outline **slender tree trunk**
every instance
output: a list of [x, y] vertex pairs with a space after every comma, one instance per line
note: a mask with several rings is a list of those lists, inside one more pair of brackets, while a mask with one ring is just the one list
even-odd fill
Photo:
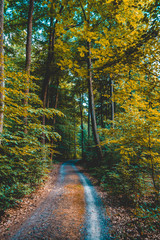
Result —
[[[91, 64], [92, 66], [90, 55], [91, 55], [91, 51], [90, 42], [87, 42], [88, 52], [88, 57], [87, 61], [88, 67], [88, 97], [89, 95], [88, 100], [88, 142], [90, 139], [90, 134], [91, 136], [90, 129], [90, 121], [92, 121], [92, 110], [91, 112], [92, 106], [91, 107], [92, 103], [91, 95], [92, 85], [92, 79]], [[88, 28], [89, 26], [89, 17], [88, 20], [85, 12], [85, 10], [81, 1], [81, 0], [80, 1], [80, 3], [82, 11], [84, 16], [84, 20], [88, 23]]]
[[80, 109], [81, 123], [81, 141], [82, 155], [82, 160], [84, 160], [84, 134], [83, 119], [83, 94], [81, 94], [80, 105]]
[[[51, 69], [54, 62], [54, 54], [55, 36], [55, 28], [58, 21], [59, 20], [55, 20], [54, 24], [52, 15], [50, 18], [50, 28], [49, 41], [48, 54], [46, 68], [46, 74], [43, 83], [42, 90], [42, 94], [43, 106], [44, 110], [46, 108], [47, 96], [48, 89], [49, 83], [51, 79], [53, 74], [54, 74], [52, 69]], [[45, 144], [45, 135], [43, 132], [42, 137], [42, 144]], [[45, 126], [45, 117], [43, 114], [42, 121], [43, 126]], [[61, 6], [59, 13], [60, 15], [63, 9], [63, 6]], [[53, 9], [52, 7], [51, 9], [51, 16], [53, 13], [52, 11]]]
[[114, 92], [113, 81], [110, 77], [110, 90], [111, 104], [111, 114], [112, 126], [114, 129], [114, 110], [115, 112], [114, 105], [114, 101], [113, 97], [115, 96], [113, 96]]
[[[69, 130], [69, 150], [68, 148], [69, 152], [69, 158], [71, 154], [71, 136], [70, 127]], [[68, 153], [66, 155], [68, 158]]]
[[76, 125], [75, 116], [74, 119], [74, 159], [76, 159], [77, 154], [76, 141]]
[[[59, 96], [58, 85], [59, 87], [59, 80], [57, 80], [57, 84], [55, 92], [55, 99], [54, 104], [54, 108], [57, 109]], [[53, 126], [54, 126], [56, 122], [56, 118], [54, 115], [53, 122]]]
[[30, 0], [29, 6], [28, 19], [27, 34], [26, 52], [26, 64], [25, 68], [27, 73], [30, 74], [31, 60], [31, 54], [32, 38], [32, 26], [33, 16], [34, 4], [34, 0]]
[[[59, 95], [58, 88], [59, 82], [57, 79], [57, 85], [56, 92], [55, 101], [54, 108], [57, 109], [58, 103], [58, 99]], [[53, 122], [53, 126], [55, 126], [56, 122], [56, 118], [54, 115]], [[53, 160], [53, 155], [51, 152], [51, 163]], [[53, 137], [51, 140], [51, 146], [53, 146]]]
[[[55, 30], [53, 24], [53, 17], [50, 17], [50, 30], [49, 39], [48, 54], [46, 68], [46, 74], [43, 82], [42, 91], [43, 108], [45, 109], [46, 107], [47, 102], [47, 98], [48, 88], [51, 77], [51, 66], [53, 62], [54, 56], [54, 50]], [[42, 123], [44, 127], [46, 122], [45, 116], [44, 114], [42, 117]], [[45, 135], [43, 131], [42, 136], [42, 144], [45, 145]]]
[[100, 107], [101, 111], [100, 109], [101, 123], [101, 127], [104, 128], [103, 115], [103, 93], [102, 95], [103, 91], [102, 92], [103, 88], [103, 85], [101, 82], [101, 93], [100, 98], [101, 106]]
[[[89, 101], [88, 106], [88, 140], [90, 140], [91, 134], [91, 129], [90, 131], [91, 127], [90, 129], [91, 125], [90, 123], [91, 121], [91, 117], [90, 108], [91, 110], [90, 103], [90, 98], [89, 100], [88, 103]], [[88, 92], [88, 94], [89, 94], [89, 93]]]
[[[53, 73], [51, 68], [54, 61], [54, 53], [55, 37], [55, 29], [56, 25], [58, 22], [58, 20], [53, 21], [53, 17], [51, 16], [50, 18], [50, 28], [49, 39], [48, 54], [46, 66], [46, 74], [43, 83], [42, 90], [42, 94], [43, 106], [45, 109], [46, 105], [47, 94], [49, 83], [50, 81]], [[59, 13], [60, 15], [63, 9], [63, 6], [61, 6]], [[51, 8], [51, 15], [52, 15], [53, 15], [53, 8]]]
[[93, 94], [92, 77], [92, 72], [91, 68], [92, 64], [91, 57], [91, 42], [88, 42], [88, 80], [89, 94], [90, 104], [91, 120], [92, 124], [92, 128], [94, 139], [96, 145], [98, 156], [100, 160], [100, 162], [102, 161], [103, 157], [102, 151], [100, 143], [99, 136], [97, 131], [97, 127], [95, 111], [94, 98]]
[[42, 91], [43, 107], [46, 108], [47, 97], [48, 87], [50, 81], [51, 75], [51, 64], [53, 63], [54, 53], [53, 55], [54, 51], [54, 45], [53, 41], [54, 37], [53, 18], [54, 17], [50, 17], [50, 30], [49, 39], [48, 54], [46, 66], [46, 74], [43, 82]]
[[[50, 19], [50, 28], [49, 41], [48, 54], [46, 68], [46, 74], [43, 83], [42, 90], [42, 94], [43, 106], [44, 110], [46, 108], [47, 96], [48, 89], [49, 83], [51, 79], [53, 74], [54, 74], [52, 69], [52, 65], [54, 62], [54, 54], [55, 36], [55, 28], [58, 21], [59, 20], [55, 20], [55, 22], [53, 22], [53, 17], [51, 16]], [[42, 144], [45, 145], [45, 135], [43, 131], [42, 136]], [[42, 123], [45, 128], [45, 115], [43, 115], [42, 119]], [[61, 6], [59, 13], [60, 15], [63, 9], [63, 6]], [[51, 14], [52, 15], [53, 11], [52, 13], [53, 8], [51, 8]]]
[[[92, 98], [88, 97], [88, 140], [89, 144], [90, 144], [91, 132], [91, 99]], [[90, 91], [89, 84], [88, 85], [88, 96], [90, 95]], [[89, 69], [89, 58], [88, 60], [88, 71]], [[89, 71], [88, 73], [88, 78], [89, 76]]]
[[[97, 126], [95, 113], [94, 98], [93, 94], [92, 79], [92, 73], [91, 66], [92, 68], [91, 53], [91, 42], [88, 42], [87, 40], [88, 53], [88, 57], [87, 61], [88, 65], [88, 80], [89, 98], [89, 106], [91, 115], [92, 129], [93, 134], [95, 143], [97, 150], [98, 156], [100, 160], [98, 163], [98, 164], [102, 161], [103, 157], [102, 151], [100, 143], [99, 136], [97, 130]], [[84, 20], [88, 23], [88, 28], [89, 26], [89, 22], [90, 18], [89, 16], [87, 20], [87, 14], [86, 16], [85, 10], [82, 4], [81, 0], [80, 1], [80, 5], [84, 16]], [[88, 12], [88, 16], [90, 15]]]
[[[110, 107], [109, 103], [109, 99], [107, 96], [106, 102], [107, 100], [106, 110], [105, 114], [106, 112], [106, 120], [110, 119], [110, 118], [109, 114], [110, 116], [109, 105]], [[107, 89], [106, 90], [108, 96], [110, 93], [110, 84], [107, 80]]]
[[[3, 40], [3, 32], [4, 16], [4, 1], [2, 0], [0, 2], [0, 135], [3, 133], [3, 129], [4, 113], [4, 89], [5, 85], [4, 74], [4, 57]], [[0, 145], [2, 140], [1, 136], [0, 137]]]
[[[34, 0], [30, 0], [29, 5], [28, 20], [27, 31], [27, 35], [26, 52], [26, 63], [25, 68], [27, 76], [26, 86], [25, 97], [24, 104], [26, 108], [28, 106], [28, 102], [29, 86], [29, 79], [31, 63], [31, 54], [32, 38], [32, 24], [33, 16], [34, 4]], [[26, 135], [27, 133], [27, 126], [28, 122], [27, 113], [27, 109], [25, 112], [24, 122], [25, 126], [25, 130], [24, 131]]]

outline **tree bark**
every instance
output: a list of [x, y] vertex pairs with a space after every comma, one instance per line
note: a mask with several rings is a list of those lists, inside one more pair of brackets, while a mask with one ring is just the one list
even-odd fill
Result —
[[76, 141], [76, 125], [75, 116], [74, 119], [74, 159], [76, 159], [77, 154]]
[[[91, 132], [90, 129], [91, 129], [90, 127], [91, 123], [90, 125], [91, 120], [91, 116], [90, 109], [91, 109], [90, 104], [90, 100], [89, 98], [88, 105], [88, 141], [89, 141], [91, 136]], [[89, 92], [88, 93], [89, 95]]]
[[114, 110], [115, 112], [114, 105], [114, 101], [113, 96], [114, 92], [113, 81], [110, 77], [110, 90], [111, 104], [111, 116], [112, 124], [112, 128], [114, 128]]
[[[2, 0], [0, 2], [0, 136], [3, 132], [3, 128], [4, 114], [4, 89], [5, 85], [4, 74], [4, 57], [3, 40], [3, 33], [4, 17], [4, 1]], [[0, 138], [0, 145], [2, 141], [1, 135]]]
[[26, 63], [25, 68], [26, 72], [30, 75], [31, 59], [31, 55], [32, 39], [32, 26], [33, 16], [34, 4], [34, 0], [30, 0], [29, 6], [28, 19], [27, 32], [27, 36], [26, 51]]
[[[48, 88], [52, 73], [53, 73], [51, 69], [54, 62], [54, 53], [55, 37], [55, 29], [56, 25], [58, 22], [58, 20], [53, 21], [53, 17], [51, 15], [50, 20], [50, 28], [49, 41], [48, 54], [46, 66], [46, 74], [43, 83], [42, 90], [42, 94], [43, 106], [45, 109], [46, 105], [47, 95]], [[63, 6], [62, 5], [59, 11], [59, 13], [60, 15], [63, 9]], [[49, 13], [53, 14], [52, 10], [54, 10], [51, 7], [51, 12]]]
[[[55, 21], [53, 24], [53, 17], [51, 16], [50, 19], [50, 28], [49, 41], [48, 54], [46, 68], [46, 74], [43, 82], [42, 91], [42, 96], [43, 106], [44, 110], [46, 108], [47, 96], [49, 83], [51, 79], [53, 72], [52, 66], [54, 62], [54, 54], [55, 36], [55, 29], [56, 25], [58, 22], [59, 21], [55, 19]], [[45, 135], [46, 134], [42, 133], [42, 144], [45, 144]], [[45, 117], [43, 114], [42, 121], [43, 126], [45, 126]], [[63, 6], [61, 6], [59, 13], [60, 15], [63, 9]], [[50, 13], [53, 14], [53, 9], [52, 7]]]
[[[56, 94], [55, 97], [54, 107], [56, 110], [58, 105], [59, 91], [58, 93], [59, 80], [57, 80]], [[54, 115], [53, 122], [53, 126], [55, 126], [56, 122], [56, 118]], [[53, 155], [51, 152], [51, 163], [53, 160]], [[53, 146], [53, 137], [51, 140], [51, 146]]]
[[[94, 97], [93, 95], [92, 78], [92, 71], [91, 66], [92, 68], [91, 51], [91, 42], [87, 41], [88, 53], [88, 57], [87, 61], [88, 67], [88, 80], [89, 98], [89, 112], [91, 115], [92, 130], [96, 147], [98, 156], [99, 156], [100, 162], [99, 160], [98, 164], [103, 160], [103, 156], [101, 147], [99, 137], [97, 130], [96, 116], [95, 113]], [[80, 1], [80, 5], [84, 16], [84, 20], [88, 23], [88, 28], [89, 26], [89, 16], [87, 20], [87, 18], [84, 7], [83, 6], [81, 0]], [[89, 120], [88, 122], [88, 127], [89, 125]]]
[[53, 17], [50, 17], [50, 30], [49, 39], [48, 54], [46, 66], [46, 74], [43, 82], [42, 91], [42, 95], [43, 105], [44, 109], [46, 107], [47, 97], [48, 87], [51, 76], [51, 64], [53, 63], [54, 55], [54, 46], [55, 32], [53, 24]]
[[97, 151], [99, 159], [100, 159], [100, 163], [102, 161], [103, 157], [102, 151], [100, 143], [99, 136], [97, 131], [97, 127], [95, 111], [94, 98], [93, 92], [92, 79], [92, 73], [91, 66], [92, 68], [91, 53], [91, 42], [88, 42], [88, 82], [89, 94], [90, 104], [91, 120], [92, 124], [92, 128], [94, 139], [96, 146]]
[[[51, 77], [51, 66], [54, 60], [54, 52], [55, 34], [55, 23], [53, 27], [53, 17], [50, 17], [50, 30], [49, 39], [48, 54], [46, 66], [46, 74], [44, 79], [42, 89], [42, 93], [43, 107], [45, 110], [47, 102], [47, 98], [48, 88]], [[46, 134], [42, 133], [42, 143], [44, 146], [45, 142], [45, 135]], [[45, 116], [46, 115], [43, 115], [42, 118], [42, 125], [45, 126], [45, 121], [46, 123]]]
[[101, 128], [104, 128], [103, 113], [103, 85], [101, 82], [101, 87], [100, 100], [100, 118], [101, 124]]
[[84, 134], [83, 119], [83, 94], [81, 94], [80, 105], [80, 110], [81, 124], [81, 141], [82, 155], [82, 160], [84, 160]]
[[[59, 93], [58, 89], [59, 85], [59, 80], [57, 77], [56, 85], [54, 89], [54, 102], [52, 99], [51, 104], [52, 102], [51, 108], [52, 106], [56, 109], [57, 109], [59, 97]], [[53, 122], [53, 126], [54, 126], [56, 122], [56, 118], [54, 115]], [[53, 92], [51, 93], [53, 94]], [[52, 96], [53, 99], [53, 95]]]
[[[30, 0], [29, 5], [28, 19], [27, 30], [27, 35], [26, 52], [26, 59], [25, 70], [27, 75], [26, 88], [25, 93], [25, 97], [24, 104], [26, 108], [28, 106], [28, 102], [29, 86], [29, 79], [31, 63], [31, 54], [32, 38], [32, 24], [33, 16], [34, 4], [34, 0]], [[27, 127], [28, 121], [27, 114], [27, 110], [25, 111], [24, 124], [25, 126], [24, 133], [27, 134]]]
[[108, 97], [110, 94], [110, 83], [111, 82], [107, 81], [107, 89], [106, 90], [107, 96], [106, 103], [107, 101], [106, 108], [106, 112], [105, 110], [106, 116], [106, 120], [110, 119], [110, 108], [109, 110], [110, 106], [109, 101], [110, 98]]

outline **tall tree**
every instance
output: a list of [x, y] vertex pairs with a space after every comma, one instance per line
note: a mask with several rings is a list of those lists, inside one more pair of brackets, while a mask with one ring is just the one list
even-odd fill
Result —
[[81, 125], [81, 141], [82, 155], [82, 160], [84, 160], [84, 132], [83, 117], [83, 92], [80, 97], [80, 111]]
[[94, 139], [96, 145], [98, 156], [101, 162], [103, 158], [103, 156], [102, 151], [100, 143], [99, 135], [97, 131], [97, 125], [95, 112], [95, 108], [94, 99], [93, 91], [92, 80], [93, 82], [92, 75], [92, 71], [91, 67], [92, 69], [91, 52], [91, 42], [88, 42], [88, 82], [89, 94], [90, 108], [91, 116], [92, 128]]
[[31, 60], [31, 54], [32, 38], [32, 26], [33, 16], [34, 4], [34, 0], [30, 0], [29, 5], [28, 17], [27, 32], [27, 36], [26, 51], [26, 63], [25, 67], [26, 73], [30, 74]]
[[[53, 2], [50, 7], [50, 29], [49, 38], [48, 53], [46, 65], [46, 72], [45, 77], [43, 82], [42, 91], [43, 108], [45, 109], [46, 107], [47, 101], [47, 97], [49, 97], [49, 93], [48, 95], [49, 89], [49, 83], [54, 79], [55, 75], [54, 69], [55, 59], [54, 49], [55, 47], [55, 42], [56, 26], [58, 22], [59, 21], [55, 18], [53, 18], [54, 13], [53, 6]], [[43, 133], [42, 139], [42, 143], [45, 144], [45, 134]], [[43, 118], [42, 120], [44, 127], [45, 125], [45, 117], [43, 114]], [[63, 6], [61, 6], [59, 10], [59, 13], [60, 15], [63, 9]]]
[[[26, 86], [27, 87], [25, 92], [26, 94], [25, 101], [24, 99], [24, 104], [27, 108], [28, 102], [29, 86], [29, 79], [31, 63], [31, 54], [32, 38], [32, 26], [33, 14], [34, 4], [34, 0], [30, 0], [29, 5], [28, 18], [27, 31], [27, 35], [26, 52], [26, 62], [25, 66], [26, 74], [28, 75], [27, 79]], [[27, 132], [27, 111], [26, 111], [24, 119], [25, 125], [25, 131], [24, 129], [25, 135]]]
[[[54, 13], [53, 7], [53, 3], [52, 2], [50, 9], [50, 28], [49, 37], [48, 54], [46, 64], [46, 72], [45, 77], [43, 83], [42, 89], [42, 93], [43, 107], [45, 108], [46, 106], [49, 83], [53, 78], [55, 73], [54, 72], [54, 65], [53, 67], [55, 60], [55, 53], [54, 55], [55, 42], [56, 26], [59, 20], [53, 17]], [[59, 10], [58, 14], [61, 14], [63, 9], [63, 6], [61, 6]], [[45, 119], [44, 122], [45, 124]]]
[[[55, 35], [55, 28], [57, 21], [57, 19], [54, 24], [53, 17], [52, 15], [50, 18], [50, 29], [49, 38], [48, 53], [46, 65], [46, 72], [45, 77], [43, 82], [42, 93], [43, 106], [44, 110], [46, 108], [47, 100], [48, 89], [49, 83], [51, 80], [52, 74], [52, 70], [51, 70], [53, 66], [54, 60], [54, 53]], [[43, 115], [43, 118], [42, 121], [44, 127], [46, 123], [45, 116], [46, 115]], [[45, 144], [45, 135], [43, 132], [42, 139], [42, 143]], [[52, 7], [51, 10], [51, 14], [53, 14], [52, 11]]]
[[[89, 101], [89, 108], [91, 116], [92, 130], [96, 147], [98, 155], [98, 157], [100, 160], [100, 162], [103, 158], [102, 150], [101, 148], [99, 136], [97, 129], [97, 125], [95, 111], [94, 97], [93, 92], [93, 88], [92, 81], [93, 83], [92, 72], [92, 68], [91, 51], [91, 41], [89, 40], [87, 40], [87, 52], [88, 50], [87, 59], [88, 77], [88, 83]], [[81, 1], [80, 2], [84, 18], [85, 22], [86, 20], [88, 30], [89, 30], [90, 18], [89, 13], [88, 15], [88, 19], [86, 13]], [[89, 126], [89, 123], [88, 124]]]
[[114, 93], [113, 80], [112, 81], [111, 76], [109, 80], [110, 80], [110, 90], [111, 104], [111, 114], [112, 126], [114, 129], [114, 111], [115, 113], [114, 104]]
[[[1, 135], [3, 131], [3, 127], [4, 111], [4, 88], [5, 84], [4, 77], [4, 60], [3, 43], [3, 32], [4, 16], [4, 1], [2, 0], [0, 2], [0, 133]], [[1, 136], [0, 138], [0, 145], [1, 143]]]

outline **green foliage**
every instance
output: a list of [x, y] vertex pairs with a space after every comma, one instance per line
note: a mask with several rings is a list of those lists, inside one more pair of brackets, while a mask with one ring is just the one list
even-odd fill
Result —
[[[33, 21], [32, 56], [31, 76], [26, 75], [23, 71], [25, 62], [25, 48], [28, 7], [28, 1], [18, 1], [8, 0], [5, 6], [5, 51], [6, 55], [5, 74], [6, 83], [5, 92], [5, 111], [3, 141], [1, 148], [0, 167], [0, 206], [2, 210], [11, 206], [24, 194], [29, 193], [45, 173], [50, 163], [50, 157], [59, 152], [58, 158], [78, 158], [82, 156], [86, 166], [92, 169], [102, 186], [109, 192], [117, 196], [121, 196], [125, 202], [132, 203], [136, 208], [135, 214], [138, 218], [147, 219], [147, 226], [152, 230], [155, 221], [155, 228], [159, 217], [159, 208], [155, 206], [159, 200], [160, 184], [160, 130], [159, 125], [160, 119], [159, 96], [160, 85], [159, 76], [159, 46], [158, 37], [159, 17], [158, 13], [159, 9], [158, 1], [154, 0], [148, 1], [144, 0], [104, 1], [63, 1], [59, 2], [47, 1], [35, 1], [35, 8]], [[92, 125], [88, 120], [89, 115], [88, 90], [88, 67], [87, 63], [88, 57], [88, 48], [87, 43], [91, 43], [91, 53], [93, 85], [96, 117], [103, 155], [103, 161], [100, 163], [92, 135], [88, 136], [88, 129]], [[40, 95], [42, 91], [42, 83], [49, 71], [49, 84], [48, 82], [47, 103], [48, 107], [44, 108]], [[29, 94], [24, 93], [28, 87], [26, 83], [29, 79]], [[46, 61], [48, 55], [52, 55], [51, 62]], [[46, 141], [46, 145], [42, 145], [42, 136]], [[24, 117], [27, 117], [27, 124], [24, 124]], [[46, 124], [41, 123], [45, 116]], [[111, 82], [114, 90], [111, 94]], [[28, 100], [28, 104], [24, 104], [24, 100]], [[113, 104], [115, 108], [115, 114], [113, 114]], [[149, 202], [144, 202], [147, 197]], [[23, 133], [26, 127], [27, 133]], [[52, 36], [54, 40], [51, 45]]]
[[[28, 95], [28, 106], [24, 105], [26, 82], [27, 75], [25, 73], [16, 71], [13, 67], [11, 69], [9, 62], [11, 61], [8, 59], [5, 68], [6, 87], [5, 88], [6, 93], [5, 98], [5, 116], [3, 136], [3, 144], [1, 148], [2, 155], [0, 157], [0, 207], [1, 211], [14, 205], [23, 195], [31, 192], [41, 179], [47, 172], [48, 167], [50, 167], [50, 154], [55, 152], [53, 148], [49, 143], [43, 146], [41, 142], [43, 132], [48, 140], [49, 142], [52, 138], [55, 142], [60, 139], [60, 135], [54, 131], [53, 127], [49, 125], [43, 126], [41, 122], [42, 115], [45, 115], [48, 119], [53, 118], [55, 115], [60, 116], [64, 116], [60, 111], [53, 109], [42, 109], [42, 102], [36, 93], [38, 80], [30, 76], [30, 92]], [[24, 117], [26, 113], [28, 118], [27, 135], [24, 131]]]
[[157, 101], [160, 87], [159, 80], [152, 76], [148, 77], [141, 72], [134, 72], [134, 66], [132, 66], [132, 70], [130, 73], [130, 79], [126, 79], [124, 74], [117, 81], [115, 80], [114, 88], [115, 92], [115, 103], [118, 109], [114, 121], [114, 128], [113, 128], [110, 120], [106, 121], [107, 126], [103, 129], [100, 129], [100, 133], [102, 142], [102, 146], [105, 153], [103, 162], [100, 167], [97, 167], [93, 169], [95, 175], [103, 187], [111, 194], [121, 197], [124, 204], [128, 203], [135, 207], [135, 215], [142, 233], [148, 231], [156, 231], [158, 226], [159, 216], [160, 179], [159, 181], [160, 163], [159, 138], [160, 134], [159, 130], [160, 114], [159, 104]]

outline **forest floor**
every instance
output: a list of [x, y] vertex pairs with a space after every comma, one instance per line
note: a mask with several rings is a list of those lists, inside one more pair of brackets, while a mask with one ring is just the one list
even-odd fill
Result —
[[[102, 186], [100, 186], [98, 181], [92, 174], [89, 170], [85, 170], [82, 166], [78, 166], [79, 170], [83, 172], [90, 180], [94, 186], [99, 195], [100, 196], [105, 207], [106, 212], [109, 218], [111, 223], [111, 227], [109, 231], [111, 238], [116, 240], [120, 239], [127, 240], [160, 240], [160, 228], [155, 230], [156, 231], [149, 231], [149, 230], [146, 226], [146, 220], [144, 219], [145, 220], [140, 219], [135, 216], [135, 209], [133, 205], [132, 205], [128, 202], [124, 202], [124, 199], [120, 196], [114, 196], [113, 194], [109, 194]], [[144, 231], [141, 230], [143, 229]]]
[[[109, 239], [113, 237], [113, 239], [135, 239], [156, 240], [160, 239], [160, 235], [154, 236], [155, 235], [142, 236], [135, 224], [131, 224], [135, 221], [131, 208], [122, 205], [119, 199], [114, 198], [110, 196], [100, 187], [99, 187], [95, 178], [91, 177], [89, 173], [80, 166], [77, 166], [79, 173], [71, 164], [67, 164], [60, 167], [60, 164], [54, 164], [54, 168], [50, 173], [44, 184], [40, 186], [37, 190], [28, 196], [24, 197], [18, 207], [7, 210], [0, 223], [0, 239], [3, 240], [13, 239], [11, 240], [44, 239], [74, 240], [83, 239]], [[93, 194], [95, 199], [98, 198], [94, 192], [94, 189], [90, 189], [87, 178], [89, 178], [91, 181], [103, 202], [106, 211], [106, 215], [110, 218], [104, 223], [102, 218], [101, 225], [96, 224], [96, 221], [102, 217], [95, 215], [101, 210], [97, 209], [94, 214], [94, 209], [87, 209], [88, 219], [86, 222], [86, 203], [88, 201], [85, 196], [90, 197], [90, 194]], [[93, 224], [95, 220], [95, 229], [98, 225], [98, 232], [95, 231], [93, 237], [88, 233], [86, 227], [93, 231], [94, 226]], [[95, 200], [95, 206], [99, 205], [99, 200]], [[87, 204], [91, 206], [93, 201], [91, 197], [91, 202]], [[94, 221], [89, 222], [91, 218], [95, 218]], [[104, 224], [108, 224], [106, 231]], [[80, 175], [82, 171], [85, 175]], [[83, 182], [83, 187], [81, 182]]]

